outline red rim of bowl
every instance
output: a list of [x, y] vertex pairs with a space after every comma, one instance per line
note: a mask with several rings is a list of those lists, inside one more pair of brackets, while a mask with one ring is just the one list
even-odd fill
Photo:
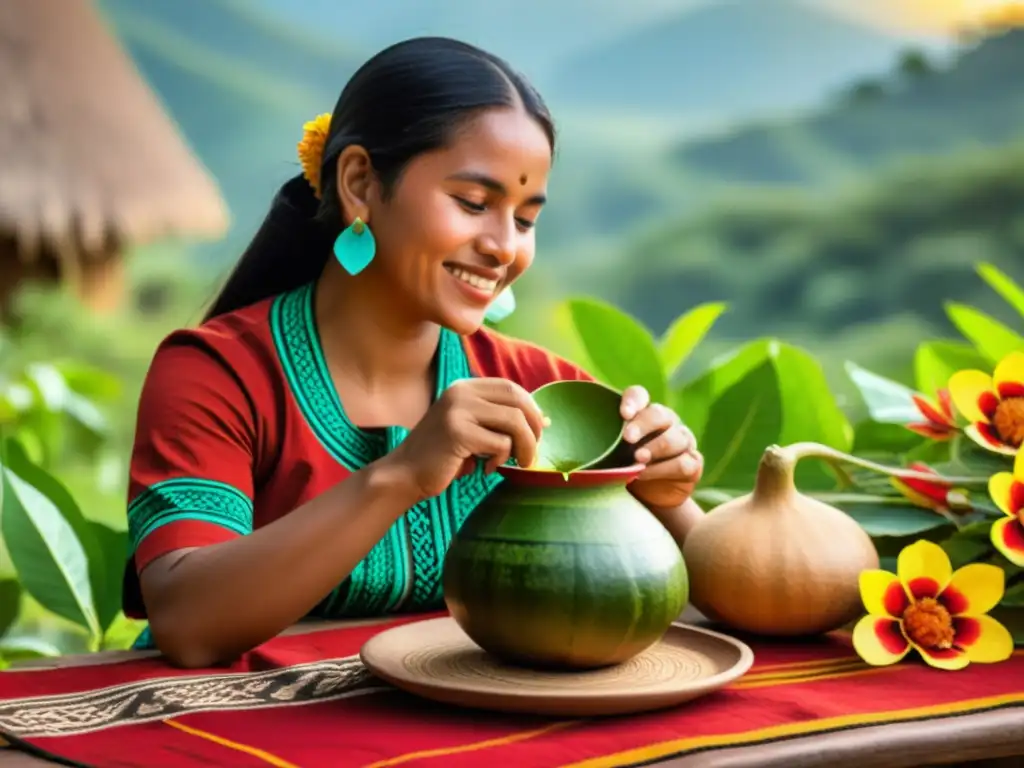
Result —
[[566, 479], [559, 471], [534, 469], [503, 465], [498, 467], [497, 471], [501, 476], [518, 485], [541, 487], [580, 487], [601, 485], [620, 482], [629, 483], [645, 470], [645, 465], [638, 463], [629, 466], [600, 469], [588, 469], [571, 472]]

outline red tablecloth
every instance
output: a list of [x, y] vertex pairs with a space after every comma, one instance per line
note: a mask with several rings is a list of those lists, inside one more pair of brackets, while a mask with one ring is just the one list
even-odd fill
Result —
[[408, 618], [385, 624], [314, 631], [273, 639], [228, 669], [176, 671], [154, 656], [112, 664], [0, 672], [0, 733], [13, 744], [57, 759], [64, 764], [114, 768], [207, 768], [212, 765], [291, 768], [414, 765], [421, 768], [491, 765], [588, 768], [645, 765], [671, 756], [865, 726], [1024, 706], [1024, 652], [999, 665], [974, 665], [958, 673], [935, 670], [910, 660], [889, 668], [870, 668], [856, 657], [846, 636], [837, 635], [809, 643], [751, 641], [757, 661], [749, 673], [726, 689], [674, 709], [632, 716], [589, 720], [556, 720], [463, 710], [414, 698], [370, 677], [357, 658], [365, 639]]

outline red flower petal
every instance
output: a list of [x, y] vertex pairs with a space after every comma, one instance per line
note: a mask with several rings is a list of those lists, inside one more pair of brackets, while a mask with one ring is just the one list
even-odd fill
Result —
[[944, 508], [947, 504], [947, 500], [948, 488], [942, 485], [922, 480], [907, 478], [900, 478], [900, 481], [913, 490], [935, 502]]
[[950, 391], [946, 388], [942, 388], [937, 391], [938, 400], [940, 407], [945, 417], [945, 422], [950, 425], [954, 424], [953, 406], [951, 398]]
[[1024, 527], [1019, 519], [1015, 520], [1003, 518], [1008, 521], [1003, 527], [1001, 540], [1008, 551], [1016, 553], [1024, 553]]
[[997, 387], [999, 395], [1003, 399], [1007, 399], [1017, 397], [1024, 398], [1024, 383], [1016, 382], [1002, 382]]
[[941, 604], [953, 615], [965, 612], [968, 609], [970, 602], [967, 597], [954, 586], [949, 584], [938, 599]]
[[908, 641], [905, 637], [898, 621], [883, 618], [879, 618], [874, 625], [874, 632], [883, 648], [891, 654], [899, 654], [905, 651], [908, 645]]
[[980, 622], [971, 617], [957, 617], [953, 619], [954, 637], [954, 641], [955, 645], [962, 647], [973, 645], [977, 642], [981, 635], [982, 630]]
[[1000, 437], [991, 424], [981, 422], [977, 422], [975, 425], [981, 437], [994, 446], [999, 447], [1005, 445], [1005, 444]]
[[947, 420], [942, 413], [932, 406], [932, 404], [922, 397], [915, 394], [912, 399], [918, 409], [927, 420], [936, 424], [947, 425]]
[[887, 588], [883, 596], [882, 601], [885, 609], [890, 616], [901, 617], [905, 611], [909, 607], [910, 602], [902, 585], [898, 579], [894, 579]]
[[1000, 398], [993, 392], [987, 391], [978, 396], [978, 406], [982, 413], [991, 421], [997, 408], [1000, 402]]
[[906, 586], [915, 600], [920, 600], [926, 598], [934, 598], [938, 596], [942, 585], [930, 577], [918, 577], [909, 581]]
[[1024, 508], [1024, 482], [1015, 479], [1010, 489], [1009, 508], [1011, 513], [1015, 515], [1019, 514]]
[[907, 429], [931, 440], [940, 441], [949, 440], [957, 431], [951, 427], [939, 426], [923, 422], [921, 423], [912, 423], [904, 425]]

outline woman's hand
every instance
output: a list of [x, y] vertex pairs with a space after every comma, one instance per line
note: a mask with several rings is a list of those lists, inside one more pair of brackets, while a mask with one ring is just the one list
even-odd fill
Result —
[[649, 394], [643, 387], [634, 386], [625, 390], [621, 402], [621, 415], [627, 422], [624, 432], [625, 441], [636, 446], [635, 455], [636, 461], [646, 465], [645, 469], [629, 486], [635, 496], [649, 506], [667, 508], [680, 506], [689, 499], [703, 471], [703, 457], [698, 451], [694, 435], [681, 421], [675, 411], [661, 404], [651, 404]]
[[522, 468], [532, 465], [536, 455], [537, 443], [544, 425], [541, 411], [528, 392], [516, 383], [500, 378], [465, 379], [451, 385], [431, 407], [421, 421], [385, 460], [396, 462], [406, 472], [421, 500], [440, 494], [458, 477], [473, 471], [478, 457], [487, 457], [486, 470], [490, 473], [513, 457]]

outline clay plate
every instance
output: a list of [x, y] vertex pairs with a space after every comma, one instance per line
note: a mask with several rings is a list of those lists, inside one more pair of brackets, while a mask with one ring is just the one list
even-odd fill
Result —
[[469, 639], [452, 618], [444, 617], [407, 624], [384, 631], [366, 642], [359, 653], [365, 666], [378, 677], [407, 692], [436, 701], [473, 708], [547, 715], [581, 717], [624, 714], [663, 708], [687, 702], [720, 688], [745, 674], [754, 661], [752, 650], [744, 643], [716, 632], [677, 623], [672, 625], [660, 641], [632, 659], [616, 667], [580, 672], [543, 672], [507, 665], [493, 659]]

